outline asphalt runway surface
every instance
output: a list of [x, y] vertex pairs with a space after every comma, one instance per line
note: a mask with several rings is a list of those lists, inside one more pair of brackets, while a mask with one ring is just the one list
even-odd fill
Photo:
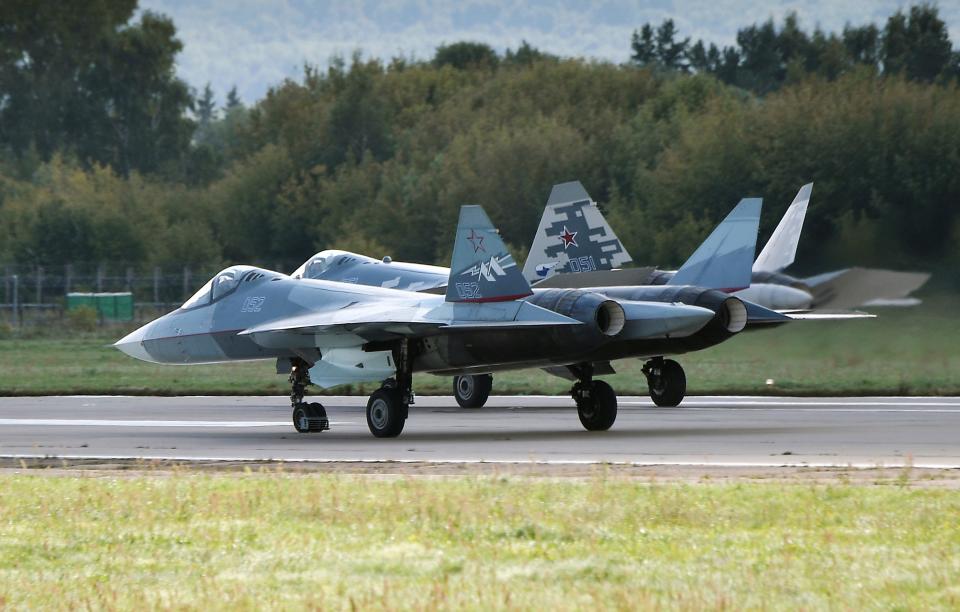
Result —
[[608, 432], [587, 432], [581, 427], [572, 400], [565, 397], [521, 396], [492, 397], [484, 409], [460, 409], [451, 397], [418, 397], [399, 439], [376, 439], [369, 433], [365, 419], [366, 397], [321, 397], [331, 421], [331, 430], [318, 434], [298, 434], [293, 430], [289, 406], [282, 397], [75, 397], [0, 398], [0, 457], [121, 458], [223, 460], [462, 462], [624, 463], [638, 465], [666, 465], [870, 467], [907, 465], [936, 468], [960, 468], [960, 398], [830, 398], [688, 397], [679, 408], [657, 409], [647, 397], [620, 397], [618, 421]]

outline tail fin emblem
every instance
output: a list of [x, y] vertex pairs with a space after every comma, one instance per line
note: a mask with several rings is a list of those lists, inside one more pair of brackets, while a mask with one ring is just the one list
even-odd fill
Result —
[[484, 237], [482, 233], [478, 234], [471, 228], [471, 233], [466, 239], [471, 242], [475, 253], [481, 251], [485, 252], [485, 249], [483, 245]]
[[563, 233], [559, 236], [563, 244], [564, 250], [569, 246], [579, 247], [576, 241], [576, 235], [580, 232], [570, 232], [566, 226], [564, 226]]

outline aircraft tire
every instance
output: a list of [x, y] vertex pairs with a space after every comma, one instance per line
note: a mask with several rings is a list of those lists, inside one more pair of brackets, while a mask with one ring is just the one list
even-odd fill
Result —
[[324, 407], [319, 403], [305, 403], [301, 402], [294, 407], [292, 418], [295, 429], [299, 433], [306, 433], [319, 432], [329, 429], [329, 422]]
[[407, 415], [407, 407], [402, 401], [402, 396], [399, 390], [395, 388], [382, 387], [371, 395], [368, 401], [366, 412], [368, 427], [374, 436], [380, 438], [391, 438], [399, 436], [403, 429]]
[[493, 380], [492, 375], [488, 374], [482, 374], [480, 375], [471, 375], [455, 376], [453, 382], [453, 392], [457, 402], [462, 408], [480, 408], [484, 406], [491, 392]]
[[648, 379], [648, 387], [651, 398], [658, 407], [677, 407], [685, 397], [686, 387], [686, 380], [683, 368], [674, 360], [664, 360], [660, 368], [660, 373], [658, 377]]
[[610, 429], [616, 420], [617, 414], [617, 398], [615, 392], [609, 384], [600, 380], [590, 382], [590, 391], [588, 396], [582, 396], [577, 401], [578, 415], [584, 428], [590, 431], [604, 431]]

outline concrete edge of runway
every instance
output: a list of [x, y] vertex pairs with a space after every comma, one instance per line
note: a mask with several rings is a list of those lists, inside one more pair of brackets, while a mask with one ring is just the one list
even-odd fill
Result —
[[29, 454], [0, 454], [0, 466], [21, 460], [52, 462], [73, 462], [113, 464], [123, 468], [150, 463], [169, 465], [254, 465], [313, 465], [398, 466], [415, 465], [438, 466], [483, 466], [600, 467], [604, 466], [649, 468], [664, 467], [716, 468], [747, 469], [751, 468], [778, 469], [881, 470], [892, 469], [955, 470], [960, 471], [960, 463], [914, 462], [909, 459], [885, 463], [780, 461], [669, 461], [543, 460], [531, 459], [527, 460], [427, 459], [344, 459], [317, 457], [277, 459], [254, 459], [239, 457], [172, 456], [150, 455], [136, 456], [112, 455]]

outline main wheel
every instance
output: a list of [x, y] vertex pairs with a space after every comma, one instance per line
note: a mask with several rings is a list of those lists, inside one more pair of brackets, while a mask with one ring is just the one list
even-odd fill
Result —
[[675, 361], [667, 359], [659, 367], [659, 371], [648, 377], [648, 386], [651, 398], [658, 407], [675, 407], [679, 405], [685, 396], [686, 388], [686, 380], [683, 368]]
[[366, 413], [368, 426], [371, 432], [375, 437], [382, 438], [396, 437], [402, 432], [407, 415], [407, 406], [403, 403], [401, 394], [398, 389], [382, 387], [371, 395], [368, 401]]
[[466, 375], [454, 377], [453, 385], [454, 395], [458, 404], [464, 408], [479, 408], [485, 405], [492, 387], [493, 379], [491, 374], [482, 374], [480, 375]]
[[584, 428], [590, 431], [604, 431], [609, 429], [615, 422], [617, 415], [617, 397], [611, 386], [603, 381], [597, 380], [591, 382], [588, 388], [581, 389], [577, 396], [577, 405], [579, 418]]
[[304, 403], [302, 402], [297, 404], [293, 411], [292, 417], [294, 426], [297, 432], [301, 433], [320, 432], [329, 429], [329, 422], [324, 407], [319, 403]]

